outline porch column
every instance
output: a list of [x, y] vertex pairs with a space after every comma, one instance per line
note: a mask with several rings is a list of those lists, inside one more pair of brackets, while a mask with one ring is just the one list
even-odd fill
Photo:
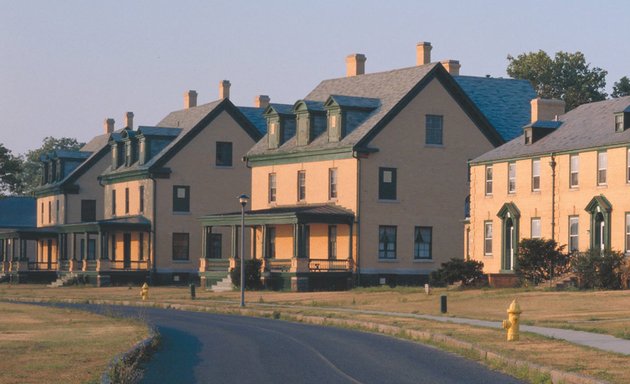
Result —
[[305, 258], [304, 236], [305, 228], [304, 224], [294, 224], [294, 258]]
[[266, 248], [267, 244], [267, 225], [262, 224], [264, 225], [261, 226], [262, 238], [262, 243], [261, 250], [262, 256], [261, 254], [261, 259], [265, 259], [267, 256], [267, 252]]
[[59, 263], [61, 259], [61, 254], [62, 250], [61, 245], [62, 247], [62, 242], [61, 237], [62, 239], [62, 234], [58, 233], [57, 236], [56, 262], [59, 264]]
[[233, 225], [232, 227], [231, 225], [231, 253], [232, 257], [236, 259], [238, 258], [237, 249], [237, 244], [238, 238], [237, 231], [237, 227]]
[[24, 259], [24, 254], [25, 248], [23, 242], [25, 240], [21, 239], [18, 239], [18, 261], [23, 261]]
[[102, 258], [103, 249], [102, 244], [102, 233], [100, 229], [100, 227], [97, 233], [96, 246], [96, 251], [95, 249], [96, 254], [95, 256], [95, 260], [98, 260]]
[[88, 256], [88, 251], [89, 247], [88, 246], [89, 238], [89, 234], [88, 232], [84, 232], [83, 256], [82, 260], [87, 260]]
[[203, 226], [202, 229], [202, 256], [203, 260], [208, 258], [207, 249], [207, 240], [208, 234], [212, 232], [212, 227], [208, 226]]
[[71, 256], [71, 260], [76, 260], [76, 234], [77, 233], [73, 232], [71, 234], [71, 244], [70, 251], [72, 258]]
[[348, 258], [349, 260], [353, 260], [353, 223], [350, 223], [349, 226], [349, 241]]

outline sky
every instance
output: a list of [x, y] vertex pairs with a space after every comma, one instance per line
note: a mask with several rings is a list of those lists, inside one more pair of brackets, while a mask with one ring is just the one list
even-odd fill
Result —
[[345, 57], [353, 52], [367, 55], [366, 73], [415, 66], [415, 45], [422, 40], [432, 42], [432, 61], [451, 59], [460, 60], [462, 75], [506, 77], [507, 55], [543, 50], [552, 55], [558, 51], [583, 52], [590, 65], [608, 70], [607, 91], [623, 76], [630, 76], [629, 23], [624, 21], [630, 13], [630, 1], [538, 0], [429, 1], [419, 0], [280, 0], [252, 1], [78, 0], [0, 0], [0, 143], [17, 154], [40, 147], [45, 136], [72, 137], [84, 142], [103, 132], [103, 119], [110, 117], [116, 119], [116, 128], [123, 127], [125, 112], [133, 111], [135, 125], [155, 125], [171, 111], [183, 109], [183, 94], [191, 88], [199, 92], [198, 105], [218, 99], [218, 83], [225, 78], [231, 82], [231, 99], [236, 105], [251, 106], [256, 95], [268, 94], [273, 102], [292, 104], [303, 97], [322, 80], [345, 76]]

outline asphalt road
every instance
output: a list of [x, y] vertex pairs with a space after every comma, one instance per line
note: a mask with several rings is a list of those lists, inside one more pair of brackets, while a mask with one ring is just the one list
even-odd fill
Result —
[[292, 323], [278, 320], [146, 308], [117, 307], [105, 310], [141, 317], [157, 328], [162, 337], [162, 343], [147, 365], [143, 383], [214, 383], [264, 384], [269, 383], [312, 383], [323, 384], [346, 383], [438, 383], [442, 384], [455, 383], [522, 383], [516, 379], [490, 370], [481, 365], [428, 346], [375, 334], [334, 328]]

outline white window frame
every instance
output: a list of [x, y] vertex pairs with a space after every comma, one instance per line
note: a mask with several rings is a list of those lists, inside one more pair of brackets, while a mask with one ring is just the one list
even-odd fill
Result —
[[492, 165], [487, 165], [484, 170], [485, 174], [485, 195], [492, 195], [493, 193], [493, 169]]
[[[578, 251], [579, 251], [579, 217], [577, 216], [569, 216], [569, 226], [568, 230], [569, 236], [568, 247], [569, 245], [569, 252]], [[575, 223], [576, 227], [575, 228], [575, 233], [573, 233], [572, 228], [573, 223]], [[575, 247], [573, 250], [572, 245], [573, 241], [575, 241]]]
[[579, 155], [575, 154], [574, 155], [570, 155], [570, 176], [569, 180], [570, 184], [570, 188], [577, 188], [579, 185]]
[[534, 191], [540, 191], [540, 159], [533, 159], [532, 162], [532, 171], [531, 186], [531, 190]]
[[489, 256], [493, 255], [492, 254], [493, 243], [493, 225], [492, 221], [485, 221], [484, 224], [484, 255]]
[[603, 151], [598, 153], [597, 158], [597, 185], [602, 186], [607, 184], [607, 152]]
[[508, 164], [508, 193], [515, 193], [516, 191], [516, 164], [515, 162], [511, 162], [509, 163]]
[[531, 236], [529, 237], [538, 239], [542, 238], [541, 218], [532, 218], [531, 221], [531, 233], [530, 231]]

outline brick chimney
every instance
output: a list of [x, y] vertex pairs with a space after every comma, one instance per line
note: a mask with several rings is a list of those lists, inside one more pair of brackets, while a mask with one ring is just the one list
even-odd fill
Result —
[[542, 121], [551, 121], [556, 120], [557, 117], [565, 113], [565, 102], [561, 100], [555, 99], [548, 99], [536, 98], [531, 100], [530, 104], [531, 106], [531, 122]]
[[258, 108], [266, 108], [269, 106], [270, 102], [270, 97], [267, 95], [259, 95], [255, 97], [254, 102], [254, 106]]
[[227, 80], [222, 80], [219, 85], [219, 98], [222, 99], [229, 99], [230, 93], [230, 89], [231, 83]]
[[416, 65], [419, 66], [427, 64], [431, 62], [431, 52], [432, 46], [430, 42], [419, 42], [416, 46]]
[[460, 68], [461, 66], [458, 60], [445, 60], [441, 61], [441, 63], [448, 72], [453, 76], [458, 76], [459, 74]]
[[188, 90], [184, 95], [184, 107], [187, 109], [198, 106], [197, 105], [197, 92], [194, 90]]
[[133, 123], [134, 113], [132, 112], [126, 112], [125, 119], [125, 124], [126, 128], [133, 130]]
[[346, 76], [349, 77], [365, 74], [365, 62], [367, 59], [364, 54], [351, 54], [346, 57], [346, 66], [347, 72]]
[[111, 134], [114, 130], [115, 120], [111, 118], [106, 118], [104, 121], [104, 130], [105, 134]]

